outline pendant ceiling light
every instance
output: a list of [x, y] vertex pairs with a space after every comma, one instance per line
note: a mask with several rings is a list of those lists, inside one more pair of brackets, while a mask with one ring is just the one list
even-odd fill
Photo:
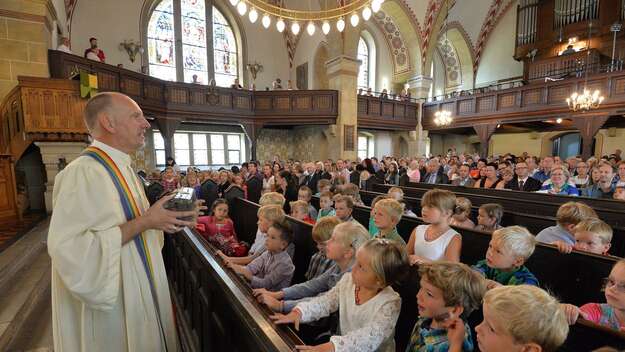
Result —
[[350, 24], [355, 28], [360, 22], [361, 16], [363, 21], [368, 21], [371, 17], [373, 12], [378, 12], [384, 0], [361, 0], [341, 1], [334, 7], [328, 5], [336, 2], [324, 0], [321, 9], [315, 10], [311, 9], [313, 0], [308, 0], [308, 10], [289, 8], [282, 1], [282, 6], [276, 5], [272, 0], [229, 0], [229, 3], [236, 8], [237, 12], [243, 17], [247, 12], [250, 23], [256, 23], [259, 17], [259, 13], [263, 13], [261, 21], [262, 26], [266, 28], [270, 27], [274, 17], [276, 20], [276, 28], [279, 32], [283, 32], [286, 27], [285, 21], [291, 22], [291, 32], [296, 35], [300, 33], [301, 27], [300, 23], [306, 24], [306, 31], [310, 36], [315, 33], [317, 26], [319, 26], [324, 34], [328, 34], [331, 29], [330, 23], [335, 22], [337, 31], [342, 32], [345, 28], [345, 20], [349, 17]]

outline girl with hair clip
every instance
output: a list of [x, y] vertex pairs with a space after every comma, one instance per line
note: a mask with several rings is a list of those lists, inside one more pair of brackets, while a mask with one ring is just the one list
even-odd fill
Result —
[[198, 218], [198, 224], [196, 228], [201, 235], [219, 250], [228, 256], [237, 257], [245, 256], [248, 250], [247, 244], [239, 241], [234, 229], [233, 221], [228, 216], [228, 203], [226, 199], [220, 198], [215, 200], [211, 208], [211, 216], [203, 216]]
[[400, 313], [401, 298], [390, 285], [397, 281], [402, 273], [406, 271], [408, 264], [407, 252], [402, 244], [386, 239], [370, 239], [356, 252], [356, 261], [350, 275], [346, 274], [331, 290], [324, 294], [300, 303], [287, 315], [277, 314], [270, 317], [278, 324], [294, 323], [298, 331], [300, 322], [306, 323], [328, 316], [338, 310], [340, 335], [332, 335], [329, 342], [315, 346], [295, 346], [300, 350], [325, 351], [379, 351], [388, 352], [395, 351], [394, 328]]

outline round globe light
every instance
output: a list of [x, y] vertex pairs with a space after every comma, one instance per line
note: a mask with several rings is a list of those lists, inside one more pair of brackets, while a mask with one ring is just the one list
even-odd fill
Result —
[[350, 18], [350, 22], [353, 27], [356, 27], [359, 23], [359, 17], [357, 13], [353, 13]]
[[326, 35], [328, 34], [331, 28], [331, 27], [328, 21], [324, 21], [321, 28], [322, 28], [322, 32]]
[[300, 30], [300, 26], [298, 22], [293, 22], [291, 26], [291, 30], [294, 35], [298, 35], [298, 34]]
[[243, 1], [242, 1], [237, 4], [237, 9], [238, 13], [242, 16], [247, 12], [247, 4]]
[[229, 1], [232, 6], [236, 6], [239, 2], [239, 0], [231, 0]]
[[345, 29], [345, 22], [343, 18], [342, 17], [337, 21], [336, 26], [338, 31], [341, 32]]
[[257, 21], [258, 17], [258, 13], [255, 8], [252, 8], [249, 13], [248, 16], [251, 23], [255, 23]]
[[307, 32], [309, 35], [310, 36], [314, 35], [316, 28], [315, 24], [311, 21], [310, 21], [307, 26]]
[[268, 14], [264, 14], [261, 20], [263, 27], [267, 29], [271, 24], [271, 19], [269, 15]]
[[383, 1], [377, 0], [373, 0], [371, 4], [372, 11], [375, 13], [376, 13], [380, 10], [382, 2]]
[[283, 32], [285, 29], [285, 23], [283, 19], [281, 17], [276, 23], [276, 28], [278, 31], [279, 32]]
[[368, 6], [363, 9], [362, 14], [363, 20], [368, 21], [372, 14], [372, 12], [371, 10]]

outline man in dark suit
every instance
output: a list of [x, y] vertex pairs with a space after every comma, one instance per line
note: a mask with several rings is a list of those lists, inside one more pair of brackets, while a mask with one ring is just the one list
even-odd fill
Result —
[[439, 162], [436, 158], [432, 158], [434, 159], [429, 160], [426, 167], [427, 172], [420, 182], [431, 184], [448, 184], [449, 182], [448, 176], [443, 172], [443, 167], [442, 169]]
[[359, 186], [360, 184], [360, 178], [361, 172], [365, 170], [364, 166], [360, 165], [362, 164], [357, 164], [354, 170], [350, 173], [349, 182]]
[[248, 163], [248, 175], [246, 180], [247, 190], [247, 199], [255, 203], [258, 203], [261, 196], [262, 186], [262, 175], [258, 171], [258, 164], [255, 160]]
[[518, 162], [515, 167], [515, 177], [511, 180], [505, 184], [504, 188], [507, 189], [520, 191], [533, 192], [540, 190], [542, 183], [539, 181], [529, 176], [529, 172], [528, 165], [524, 162]]
[[208, 208], [206, 212], [210, 212], [214, 201], [219, 198], [219, 189], [218, 180], [219, 174], [213, 170], [210, 177], [205, 180], [202, 184], [200, 190], [201, 198], [205, 201], [204, 205]]

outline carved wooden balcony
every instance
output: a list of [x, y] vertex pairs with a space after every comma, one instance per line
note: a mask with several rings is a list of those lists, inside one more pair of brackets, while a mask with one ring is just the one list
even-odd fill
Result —
[[[435, 112], [439, 110], [446, 110], [451, 112], [454, 119], [453, 124], [444, 128], [470, 127], [476, 124], [489, 123], [510, 123], [538, 121], [548, 118], [566, 118], [571, 116], [571, 112], [568, 107], [565, 100], [574, 92], [581, 92], [586, 84], [583, 77], [551, 82], [537, 82], [519, 87], [468, 95], [462, 95], [449, 99], [425, 103], [423, 107], [423, 125], [426, 130], [442, 129], [434, 125], [433, 121]], [[622, 115], [625, 110], [625, 71], [610, 72], [588, 75], [587, 89], [591, 91], [598, 89], [605, 98], [599, 108], [585, 114], [612, 115]]]
[[369, 128], [393, 130], [414, 130], [418, 122], [418, 116], [419, 104], [414, 102], [383, 99], [378, 97], [362, 95], [357, 95], [358, 109], [358, 128]]
[[87, 71], [97, 75], [99, 91], [116, 91], [129, 95], [138, 103], [147, 115], [183, 119], [187, 121], [210, 121], [229, 124], [248, 123], [283, 125], [322, 124], [335, 124], [338, 113], [338, 92], [331, 90], [304, 90], [250, 91], [166, 81], [125, 69], [87, 59], [82, 57], [53, 50], [48, 51], [51, 78], [66, 78], [78, 69]]

